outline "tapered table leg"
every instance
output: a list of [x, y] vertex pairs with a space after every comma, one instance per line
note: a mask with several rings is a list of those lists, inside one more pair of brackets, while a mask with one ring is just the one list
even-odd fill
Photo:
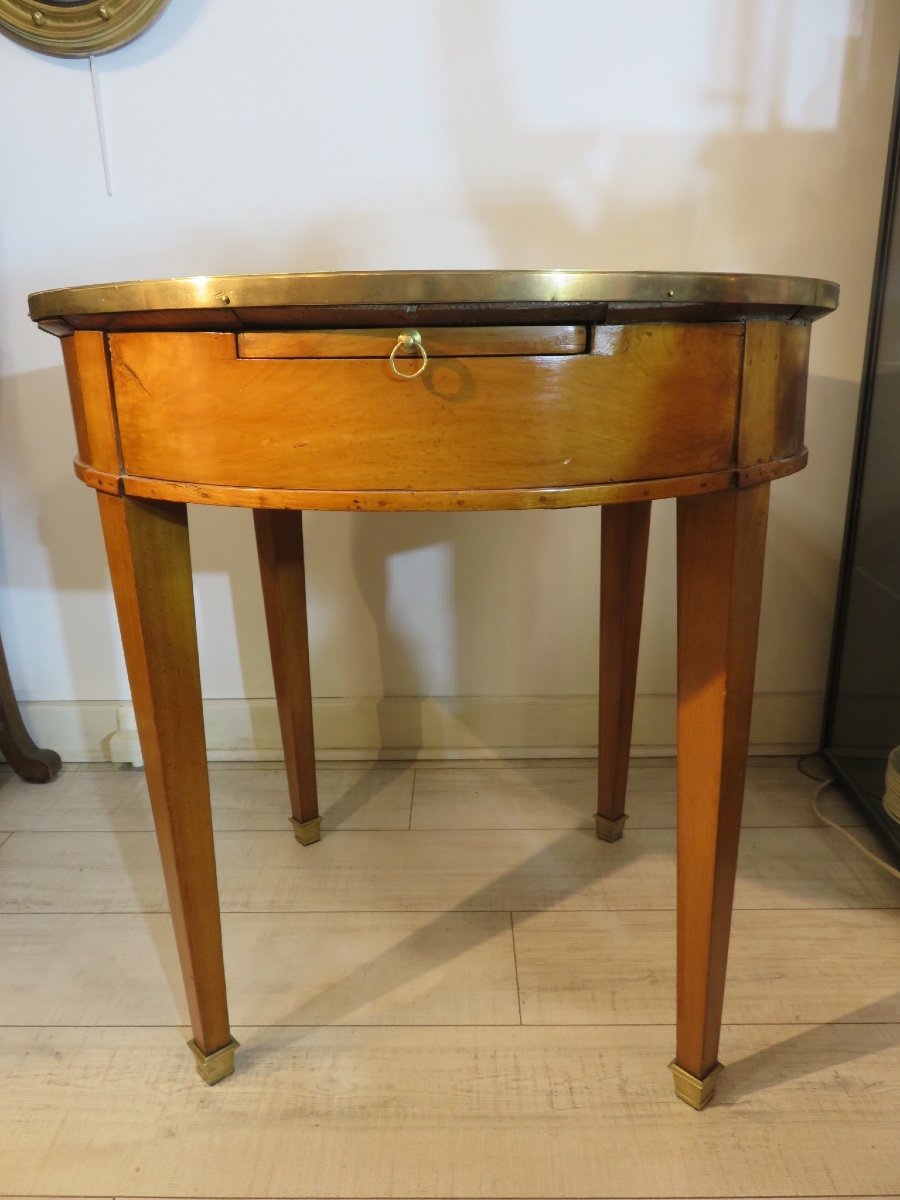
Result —
[[303, 846], [319, 841], [321, 820], [318, 809], [307, 624], [302, 514], [298, 511], [254, 510], [255, 529], [278, 710], [285, 760], [295, 837]]
[[673, 1069], [678, 1096], [700, 1108], [712, 1097], [719, 1068], [718, 1051], [750, 723], [768, 505], [768, 486], [678, 499], [678, 881], [677, 1046]]
[[611, 842], [621, 838], [627, 817], [624, 812], [630, 751], [649, 530], [651, 502], [606, 505], [602, 508], [601, 543], [600, 656], [598, 756], [598, 806], [595, 818], [598, 837]]
[[29, 782], [49, 782], [58, 772], [61, 765], [60, 757], [55, 751], [38, 747], [30, 737], [22, 719], [20, 710], [14, 694], [3, 649], [0, 642], [0, 750], [14, 771], [23, 779]]
[[228, 1020], [193, 597], [186, 510], [184, 504], [144, 501], [97, 493], [146, 775], [194, 1036], [192, 1046], [202, 1078], [213, 1084], [233, 1071], [235, 1046]]

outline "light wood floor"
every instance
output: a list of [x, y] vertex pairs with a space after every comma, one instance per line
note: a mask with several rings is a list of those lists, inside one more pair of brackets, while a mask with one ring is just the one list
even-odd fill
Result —
[[[321, 767], [324, 839], [304, 850], [289, 829], [283, 769], [247, 765], [212, 768], [227, 972], [239, 1053], [237, 1074], [211, 1090], [198, 1081], [186, 1046], [186, 1017], [142, 773], [117, 767], [71, 767], [46, 787], [28, 786], [0, 768], [0, 1195], [128, 1197], [900, 1197], [900, 887], [810, 814], [812, 784], [785, 761], [762, 760], [750, 769], [721, 1057], [726, 1065], [713, 1106], [699, 1114], [675, 1100], [666, 1066], [674, 1047], [674, 773], [670, 765], [644, 761], [633, 766], [626, 838], [612, 847], [592, 835], [594, 769], [586, 763]], [[847, 825], [861, 824], [849, 805], [832, 795], [827, 810]]]

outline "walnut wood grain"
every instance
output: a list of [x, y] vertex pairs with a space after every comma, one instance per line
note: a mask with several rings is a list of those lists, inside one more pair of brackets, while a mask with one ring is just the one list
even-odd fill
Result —
[[753, 321], [747, 323], [738, 428], [737, 464], [743, 468], [791, 457], [802, 452], [809, 354], [810, 330], [806, 324]]
[[699, 1080], [716, 1068], [752, 702], [769, 490], [762, 487], [678, 500], [678, 688], [677, 861], [678, 920], [677, 983], [677, 1064]]
[[79, 459], [96, 470], [108, 474], [121, 474], [121, 462], [114, 402], [110, 380], [106, 338], [101, 332], [86, 331], [77, 333], [63, 340], [62, 345], [76, 432]]
[[[120, 480], [92, 472], [81, 464], [76, 464], [76, 474], [91, 486], [114, 491], [119, 482], [124, 493], [135, 497], [254, 508], [337, 511], [482, 511], [528, 509], [549, 509], [622, 503], [726, 490], [739, 485], [739, 474], [733, 470], [622, 483], [539, 488], [394, 489], [291, 489], [260, 487], [235, 487], [123, 476]], [[779, 464], [780, 473], [788, 474], [805, 466], [805, 457], [788, 464]], [[761, 469], [755, 468], [754, 482], [765, 481], [756, 477]]]
[[[508, 326], [427, 328], [422, 331], [422, 339], [429, 358], [468, 356], [563, 354], [581, 353], [586, 349], [586, 326], [525, 326]], [[237, 340], [237, 353], [240, 358], [317, 358], [368, 357], [387, 358], [395, 345], [400, 329], [411, 327], [406, 320], [402, 325], [381, 329], [334, 329], [239, 333]]]
[[255, 510], [253, 514], [277, 703], [286, 767], [292, 815], [297, 822], [305, 826], [319, 815], [318, 809], [306, 608], [304, 553], [301, 512]]
[[604, 506], [601, 518], [600, 662], [599, 679], [598, 797], [597, 816], [610, 828], [624, 816], [631, 739], [651, 508], [650, 501], [637, 503]]
[[140, 498], [236, 507], [294, 510], [360, 511], [472, 511], [560, 508], [624, 503], [721, 491], [734, 487], [752, 487], [799, 472], [807, 465], [808, 453], [805, 449], [789, 458], [737, 470], [613, 484], [585, 485], [570, 488], [474, 489], [447, 491], [338, 491], [199, 485], [98, 472], [77, 459], [73, 465], [76, 476], [90, 487], [116, 495], [125, 494]]
[[113, 334], [109, 339], [125, 474], [210, 485], [331, 490], [405, 490], [561, 487], [714, 472], [731, 467], [742, 343], [740, 326], [644, 326], [625, 330], [607, 355], [552, 355], [442, 359], [415, 380], [397, 380], [385, 360], [249, 360], [236, 358], [234, 338], [227, 334]]
[[[77, 474], [98, 491], [136, 710], [197, 1044], [207, 1055], [229, 1043], [184, 502], [253, 508], [294, 823], [317, 823], [301, 510], [483, 510], [603, 504], [598, 822], [614, 826], [623, 815], [651, 500], [678, 498], [678, 1022], [676, 1063], [693, 1081], [710, 1080], [717, 1058], [753, 680], [769, 482], [805, 466], [803, 420], [809, 329], [797, 316], [818, 317], [837, 300], [833, 290], [793, 292], [791, 281], [759, 281], [730, 300], [717, 276], [681, 296], [677, 278], [659, 295], [631, 290], [596, 301], [519, 303], [511, 293], [496, 304], [421, 301], [425, 292], [399, 302], [394, 277], [382, 280], [389, 303], [306, 304], [313, 292], [289, 290], [258, 304], [253, 289], [191, 300], [203, 281], [188, 281], [168, 309], [125, 304], [143, 285], [104, 290], [106, 310], [43, 307], [34, 314], [61, 332], [82, 325], [64, 344], [78, 443]], [[396, 380], [387, 362], [398, 328], [418, 327], [433, 358], [419, 379]]]
[[98, 499], [124, 651], [158, 841], [195, 1042], [204, 1054], [211, 1054], [230, 1043], [209, 793], [186, 509], [183, 505], [131, 500], [99, 493]]

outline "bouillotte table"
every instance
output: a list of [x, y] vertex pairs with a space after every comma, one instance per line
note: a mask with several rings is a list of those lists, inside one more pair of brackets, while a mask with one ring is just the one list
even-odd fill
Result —
[[610, 843], [622, 835], [651, 501], [676, 496], [678, 625], [677, 1036], [673, 1071], [677, 1095], [698, 1109], [712, 1097], [715, 1082], [754, 673], [769, 483], [806, 465], [803, 431], [810, 323], [837, 306], [837, 285], [819, 280], [771, 276], [499, 271], [202, 277], [69, 288], [30, 296], [30, 316], [61, 338], [77, 435], [76, 475], [97, 491], [125, 655], [201, 1076], [212, 1084], [234, 1071], [234, 1050], [227, 1010], [186, 514], [188, 502], [253, 509], [294, 829], [304, 847], [319, 840], [300, 514], [306, 509], [354, 511], [536, 509], [602, 504], [597, 834]]

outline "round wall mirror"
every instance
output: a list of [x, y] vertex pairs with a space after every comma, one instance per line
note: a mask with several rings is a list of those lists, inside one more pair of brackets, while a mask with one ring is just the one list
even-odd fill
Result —
[[0, 0], [0, 30], [15, 41], [35, 51], [63, 57], [84, 57], [105, 53], [123, 46], [141, 34], [160, 14], [169, 0]]

